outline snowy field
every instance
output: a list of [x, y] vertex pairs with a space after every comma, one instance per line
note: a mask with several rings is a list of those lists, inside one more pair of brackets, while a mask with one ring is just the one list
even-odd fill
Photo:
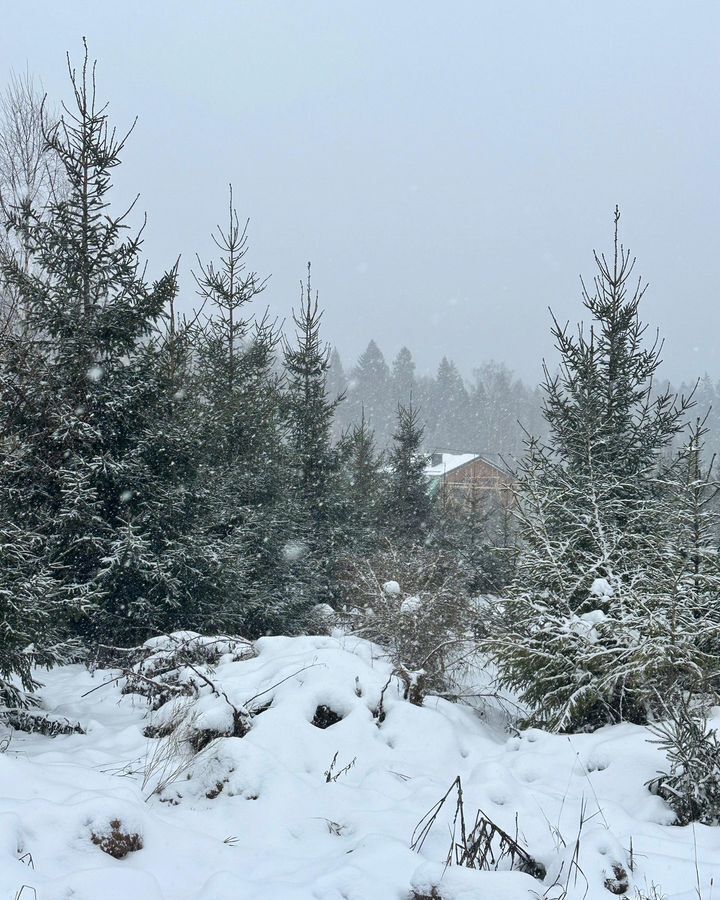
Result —
[[[644, 786], [665, 762], [644, 728], [627, 725], [604, 728], [590, 735], [558, 736], [535, 730], [513, 733], [496, 709], [478, 710], [429, 697], [421, 708], [402, 699], [402, 687], [376, 645], [349, 637], [274, 638], [232, 647], [213, 668], [197, 666], [183, 675], [201, 685], [197, 701], [178, 696], [153, 712], [143, 696], [122, 692], [126, 682], [117, 671], [66, 667], [44, 674], [43, 705], [55, 714], [79, 721], [86, 733], [54, 737], [14, 734], [0, 758], [0, 899], [5, 900], [380, 900], [405, 900], [414, 896], [461, 900], [523, 900], [537, 897], [606, 900], [615, 895], [712, 900], [712, 880], [720, 881], [720, 828], [672, 826], [669, 807]], [[543, 880], [509, 869], [510, 858], [501, 859], [499, 872], [446, 866], [458, 791], [451, 792], [418, 851], [411, 849], [413, 831], [460, 776], [468, 832], [479, 810], [516, 840], [546, 872]], [[244, 736], [215, 737], [233, 731]]]

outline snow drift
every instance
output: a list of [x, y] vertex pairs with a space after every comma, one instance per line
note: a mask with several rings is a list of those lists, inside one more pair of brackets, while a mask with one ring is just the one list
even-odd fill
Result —
[[[79, 666], [59, 668], [45, 676], [44, 706], [52, 714], [78, 720], [86, 732], [50, 737], [15, 733], [0, 760], [0, 899], [47, 900], [326, 900], [408, 900], [412, 898], [523, 900], [539, 897], [600, 898], [648, 891], [654, 882], [672, 899], [697, 897], [697, 886], [709, 898], [710, 879], [720, 877], [720, 829], [702, 826], [675, 828], [671, 810], [644, 786], [664, 764], [646, 729], [626, 724], [577, 736], [558, 736], [535, 730], [509, 733], [497, 713], [429, 697], [421, 708], [403, 699], [403, 686], [380, 647], [351, 637], [266, 637], [254, 643], [215, 641], [185, 634], [176, 639], [207, 648], [176, 671], [169, 662], [173, 641], [151, 642], [129, 680], [118, 669], [90, 672]], [[418, 853], [411, 848], [413, 832], [459, 776], [469, 830], [478, 811], [514, 838], [545, 871], [543, 880], [512, 868], [509, 857], [484, 872], [446, 864], [457, 807], [454, 794], [439, 810]], [[159, 677], [168, 687], [161, 694], [139, 686]]]

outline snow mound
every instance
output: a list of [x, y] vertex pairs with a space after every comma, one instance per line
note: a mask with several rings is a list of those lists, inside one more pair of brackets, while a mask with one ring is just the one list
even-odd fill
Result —
[[[533, 728], [509, 737], [496, 710], [483, 715], [466, 706], [431, 697], [420, 707], [403, 700], [404, 688], [379, 646], [351, 637], [267, 637], [253, 643], [183, 633], [149, 643], [135, 664], [137, 676], [165, 678], [183, 690], [159, 695], [139, 692], [114, 669], [90, 672], [76, 665], [49, 672], [43, 694], [45, 711], [79, 720], [85, 732], [54, 736], [16, 734], [0, 760], [0, 898], [37, 894], [38, 900], [128, 900], [409, 900], [416, 898], [519, 900], [534, 897], [605, 900], [621, 889], [629, 896], [654, 881], [671, 900], [689, 897], [696, 882], [695, 856], [706, 895], [711, 878], [720, 879], [720, 830], [703, 826], [677, 828], [667, 805], [644, 786], [665, 763], [643, 727], [623, 725], [577, 736], [557, 736]], [[440, 807], [419, 852], [410, 848], [414, 829], [460, 777], [468, 832], [479, 813], [512, 836], [547, 873], [543, 882], [500, 861], [500, 872], [445, 866], [457, 809], [455, 793]]]

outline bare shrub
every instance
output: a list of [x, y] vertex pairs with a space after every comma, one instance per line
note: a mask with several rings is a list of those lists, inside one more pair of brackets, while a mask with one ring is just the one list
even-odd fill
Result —
[[[246, 658], [254, 652], [249, 642], [225, 637], [206, 638], [193, 633], [183, 632], [148, 641], [143, 647], [141, 657], [130, 669], [122, 669], [126, 684], [122, 692], [140, 693], [151, 702], [153, 717], [144, 730], [145, 736], [153, 741], [148, 747], [145, 763], [141, 768], [143, 790], [150, 789], [150, 794], [161, 794], [171, 785], [188, 774], [200, 757], [217, 739], [227, 737], [244, 737], [250, 729], [253, 717], [268, 709], [269, 703], [252, 705], [260, 695], [250, 698], [246, 705], [233, 703], [228, 695], [213, 678], [212, 666], [221, 660], [233, 661]], [[217, 699], [218, 711], [209, 717], [200, 713], [198, 701], [206, 702], [210, 696]], [[218, 795], [223, 788], [220, 784], [214, 796]], [[209, 705], [215, 709], [214, 701]]]
[[[11, 73], [9, 83], [0, 97], [0, 217], [5, 225], [12, 222], [15, 227], [0, 229], [0, 248], [10, 257], [14, 257], [26, 272], [32, 269], [33, 253], [28, 236], [32, 222], [46, 217], [49, 204], [65, 195], [66, 185], [58, 155], [48, 146], [46, 135], [58, 117], [45, 101], [41, 86], [28, 71], [21, 73]], [[19, 326], [24, 314], [17, 291], [5, 284], [0, 291], [0, 333], [7, 334]]]
[[349, 562], [344, 575], [344, 605], [338, 617], [342, 626], [385, 647], [398, 672], [413, 683], [419, 693], [453, 691], [453, 671], [469, 653], [476, 613], [473, 603], [463, 592], [462, 583], [452, 559], [442, 552], [421, 547], [397, 549], [389, 545], [382, 551], [367, 559]]
[[149, 699], [153, 709], [157, 709], [173, 698], [182, 694], [197, 695], [197, 681], [203, 677], [198, 668], [215, 666], [223, 658], [233, 661], [250, 658], [254, 653], [252, 643], [244, 639], [225, 636], [205, 637], [194, 632], [177, 632], [151, 639], [140, 647], [131, 649], [106, 647], [98, 648], [107, 662], [116, 659], [126, 680], [121, 692], [138, 694]]

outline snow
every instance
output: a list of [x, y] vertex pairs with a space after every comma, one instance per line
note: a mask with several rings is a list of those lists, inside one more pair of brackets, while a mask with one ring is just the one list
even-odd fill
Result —
[[392, 596], [401, 595], [401, 587], [397, 581], [392, 580], [384, 583], [382, 587], [383, 591], [386, 595]]
[[593, 582], [590, 591], [591, 595], [599, 597], [611, 598], [614, 594], [614, 589], [607, 579], [603, 578], [596, 578]]
[[307, 545], [300, 541], [289, 541], [283, 546], [282, 550], [283, 556], [287, 562], [296, 562], [303, 558], [307, 554], [308, 550]]
[[462, 454], [442, 453], [440, 462], [434, 465], [428, 466], [425, 471], [428, 478], [433, 479], [444, 475], [478, 458], [477, 454], [469, 453]]
[[100, 366], [94, 366], [87, 370], [86, 374], [88, 379], [93, 382], [99, 382], [104, 376], [104, 369]]
[[[720, 879], [720, 829], [700, 825], [675, 827], [668, 806], [644, 786], [666, 763], [646, 728], [625, 724], [579, 735], [553, 735], [534, 728], [510, 734], [496, 708], [482, 712], [432, 696], [420, 708], [407, 702], [380, 647], [363, 640], [339, 635], [332, 637], [267, 637], [249, 645], [218, 642], [220, 657], [214, 668], [197, 666], [217, 688], [202, 683], [199, 699], [175, 699], [153, 712], [143, 696], [125, 693], [118, 671], [95, 671], [72, 665], [45, 674], [44, 705], [49, 712], [79, 720], [88, 733], [50, 737], [16, 733], [0, 759], [0, 899], [11, 900], [27, 885], [19, 899], [89, 900], [408, 900], [412, 890], [450, 900], [529, 900], [534, 897], [606, 900], [614, 865], [632, 866], [627, 897], [655, 882], [670, 900], [697, 898], [696, 856], [702, 897], [710, 897], [710, 878]], [[445, 804], [419, 853], [410, 849], [412, 831], [460, 775], [470, 828], [479, 809], [518, 840], [548, 870], [544, 883], [518, 871], [482, 872], [445, 865], [455, 801]], [[184, 739], [195, 729], [232, 732], [232, 707], [256, 712], [244, 737], [217, 737], [193, 758]], [[143, 844], [120, 860], [106, 854], [96, 841], [109, 838], [117, 821]], [[184, 725], [168, 738], [144, 738], [144, 728], [173, 718]], [[329, 707], [341, 720], [323, 729], [312, 724], [319, 706]], [[168, 646], [155, 643], [153, 661], [142, 668], [147, 673], [163, 658]], [[376, 715], [382, 694], [385, 717]]]
[[568, 621], [568, 630], [573, 632], [584, 638], [589, 642], [595, 644], [599, 639], [599, 633], [595, 627], [605, 621], [607, 617], [605, 613], [601, 610], [593, 610], [580, 615], [572, 614]]
[[400, 612], [405, 615], [416, 615], [422, 606], [422, 600], [420, 596], [411, 596], [404, 599], [400, 605]]

